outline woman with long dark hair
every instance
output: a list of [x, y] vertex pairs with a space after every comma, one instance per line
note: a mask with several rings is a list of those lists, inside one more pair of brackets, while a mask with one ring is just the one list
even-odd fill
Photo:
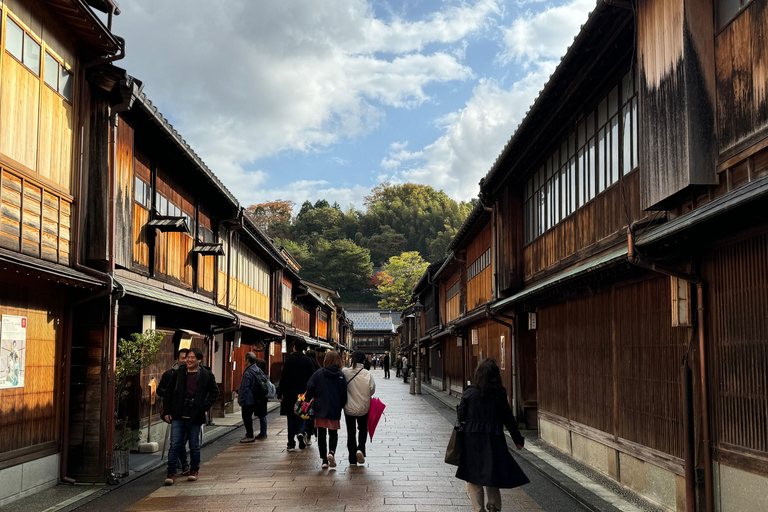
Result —
[[[503, 430], [507, 428], [518, 450], [522, 449], [524, 440], [517, 427], [517, 423], [507, 401], [507, 394], [502, 382], [498, 366], [494, 360], [486, 359], [478, 365], [475, 373], [474, 384], [466, 389], [458, 409], [458, 420], [464, 425], [461, 441], [457, 444], [460, 456], [456, 477], [467, 482], [467, 487], [474, 510], [478, 512], [482, 511], [495, 512], [501, 510], [500, 488], [513, 488], [529, 483], [529, 480], [509, 452]], [[484, 487], [488, 497], [487, 510], [484, 501]]]

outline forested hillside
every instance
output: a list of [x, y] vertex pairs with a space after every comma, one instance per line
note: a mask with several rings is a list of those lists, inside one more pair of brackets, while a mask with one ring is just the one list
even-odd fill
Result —
[[[283, 246], [300, 262], [302, 278], [339, 290], [342, 294], [342, 301], [348, 303], [364, 303], [374, 306], [386, 296], [373, 293], [377, 285], [397, 284], [402, 289], [402, 282], [387, 272], [389, 268], [400, 269], [404, 260], [416, 265], [413, 274], [423, 265], [416, 258], [432, 262], [443, 258], [448, 244], [474, 205], [467, 202], [458, 203], [444, 193], [425, 185], [411, 184], [394, 185], [385, 183], [374, 188], [366, 198], [364, 211], [349, 207], [344, 210], [336, 203], [320, 200], [313, 204], [307, 200], [294, 216], [294, 204], [289, 201], [278, 200], [249, 207], [248, 212], [255, 221], [278, 245]], [[382, 307], [396, 307], [398, 303], [384, 300]], [[392, 257], [398, 257], [398, 261], [390, 262]]]

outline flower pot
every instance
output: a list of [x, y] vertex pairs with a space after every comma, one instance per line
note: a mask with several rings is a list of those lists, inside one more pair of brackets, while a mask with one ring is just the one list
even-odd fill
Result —
[[115, 450], [113, 453], [113, 472], [114, 476], [119, 477], [125, 477], [129, 475], [130, 451], [128, 450]]

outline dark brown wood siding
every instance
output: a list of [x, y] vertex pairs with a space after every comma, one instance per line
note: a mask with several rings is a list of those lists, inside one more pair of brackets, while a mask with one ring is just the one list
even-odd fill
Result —
[[708, 286], [708, 304], [710, 336], [709, 361], [714, 440], [717, 455], [724, 462], [768, 476], [768, 384], [765, 379], [768, 374], [768, 232], [731, 242], [716, 248], [706, 260], [705, 273]]
[[717, 80], [717, 112], [720, 159], [729, 158], [752, 143], [768, 136], [768, 0], [755, 0], [716, 36], [715, 40]]
[[680, 367], [688, 340], [688, 329], [671, 327], [671, 297], [669, 277], [653, 276], [647, 279], [596, 291], [594, 295], [540, 308], [537, 334], [538, 380], [538, 397], [539, 409], [602, 432], [680, 458], [683, 454]]
[[544, 234], [525, 247], [523, 254], [525, 267], [525, 279], [529, 281], [545, 271], [556, 271], [602, 248], [612, 245], [625, 238], [627, 219], [631, 222], [641, 219], [647, 214], [640, 209], [639, 196], [639, 173], [634, 171], [611, 187]]
[[521, 197], [513, 192], [511, 187], [507, 187], [501, 192], [498, 204], [497, 226], [498, 240], [498, 271], [497, 269], [499, 290], [516, 290], [522, 286], [523, 278], [523, 232], [522, 227], [524, 223]]
[[134, 132], [132, 127], [123, 120], [119, 121], [117, 129], [116, 187], [116, 214], [115, 261], [117, 265], [126, 268], [131, 268], [133, 260], [133, 239], [132, 232], [134, 228], [133, 216], [134, 196], [134, 174], [133, 170], [134, 156]]

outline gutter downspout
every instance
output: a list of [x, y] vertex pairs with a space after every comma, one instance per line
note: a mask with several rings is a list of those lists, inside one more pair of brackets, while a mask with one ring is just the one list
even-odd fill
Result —
[[[631, 227], [628, 231], [628, 259], [629, 263], [658, 273], [675, 277], [696, 285], [697, 291], [697, 326], [700, 372], [702, 422], [702, 440], [704, 447], [703, 451], [705, 507], [706, 512], [714, 512], [714, 492], [709, 418], [708, 395], [708, 379], [706, 355], [705, 317], [704, 300], [704, 283], [702, 279], [694, 275], [680, 272], [642, 260], [636, 253], [633, 234]], [[692, 512], [695, 508], [695, 503], [688, 498], [695, 495], [695, 463], [693, 453], [688, 453], [688, 446], [695, 445], [694, 430], [690, 428], [685, 431], [686, 439], [685, 479], [686, 483], [687, 510]], [[684, 386], [685, 398], [693, 398], [687, 396], [687, 390]], [[688, 364], [685, 360], [683, 370]], [[688, 407], [683, 413], [688, 414]]]

